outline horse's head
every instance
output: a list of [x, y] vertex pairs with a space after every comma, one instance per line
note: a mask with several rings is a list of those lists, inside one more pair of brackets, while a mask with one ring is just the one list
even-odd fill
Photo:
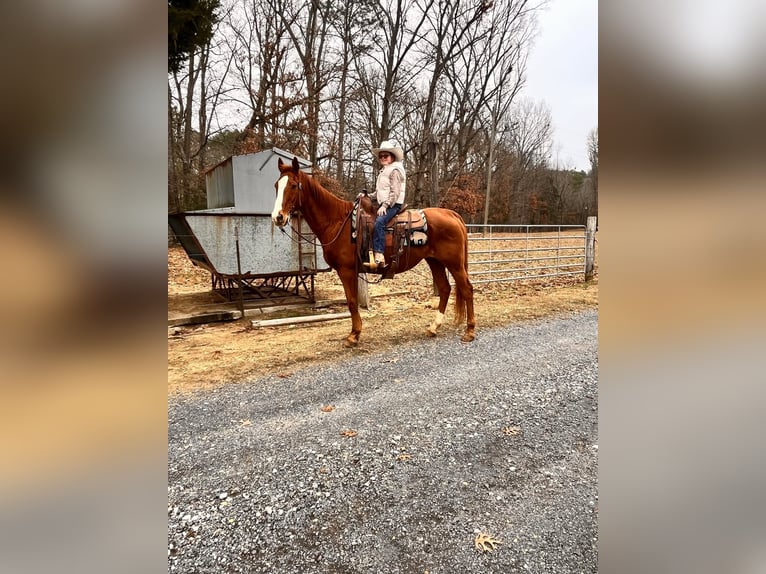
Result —
[[276, 192], [276, 197], [274, 207], [272, 213], [272, 220], [278, 227], [283, 227], [288, 223], [290, 215], [300, 207], [301, 184], [300, 179], [300, 168], [297, 157], [294, 157], [291, 164], [284, 163], [280, 157], [278, 164], [280, 172], [280, 176], [275, 184]]

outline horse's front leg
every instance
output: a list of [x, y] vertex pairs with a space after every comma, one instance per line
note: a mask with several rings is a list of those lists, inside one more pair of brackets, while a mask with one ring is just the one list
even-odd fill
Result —
[[344, 346], [349, 347], [357, 346], [362, 328], [362, 323], [358, 305], [358, 279], [355, 267], [350, 269], [342, 269], [337, 271], [342, 283], [347, 301], [348, 308], [351, 315], [352, 323], [352, 330], [346, 338], [344, 342]]

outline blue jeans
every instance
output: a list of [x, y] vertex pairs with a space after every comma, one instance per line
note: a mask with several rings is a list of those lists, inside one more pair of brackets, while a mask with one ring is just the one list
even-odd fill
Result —
[[385, 249], [385, 230], [386, 226], [399, 212], [402, 206], [401, 204], [395, 204], [390, 206], [384, 215], [377, 217], [374, 225], [373, 242], [373, 251], [377, 253], [384, 253]]

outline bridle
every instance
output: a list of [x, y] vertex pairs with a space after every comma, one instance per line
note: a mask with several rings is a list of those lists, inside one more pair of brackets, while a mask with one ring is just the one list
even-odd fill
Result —
[[302, 183], [299, 176], [297, 179], [298, 195], [298, 201], [293, 206], [290, 212], [290, 216], [294, 213], [299, 210], [302, 205]]
[[[292, 207], [288, 214], [288, 217], [291, 218], [295, 213], [300, 211], [300, 207], [302, 206], [302, 182], [300, 181], [300, 177], [298, 177], [297, 188], [298, 186], [298, 200]], [[280, 226], [280, 230], [284, 232], [284, 228]]]

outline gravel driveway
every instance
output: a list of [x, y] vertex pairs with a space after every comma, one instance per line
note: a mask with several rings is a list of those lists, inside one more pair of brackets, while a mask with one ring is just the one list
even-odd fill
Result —
[[[287, 574], [329, 573], [442, 574], [530, 572], [562, 573], [597, 572], [597, 314], [596, 310], [479, 332], [476, 341], [466, 344], [447, 334], [379, 355], [357, 351], [341, 364], [297, 371], [286, 377], [268, 377], [185, 398], [171, 399], [169, 406], [168, 501], [169, 571], [185, 573], [237, 572]], [[477, 550], [474, 539], [482, 533], [502, 542], [492, 551]]]

